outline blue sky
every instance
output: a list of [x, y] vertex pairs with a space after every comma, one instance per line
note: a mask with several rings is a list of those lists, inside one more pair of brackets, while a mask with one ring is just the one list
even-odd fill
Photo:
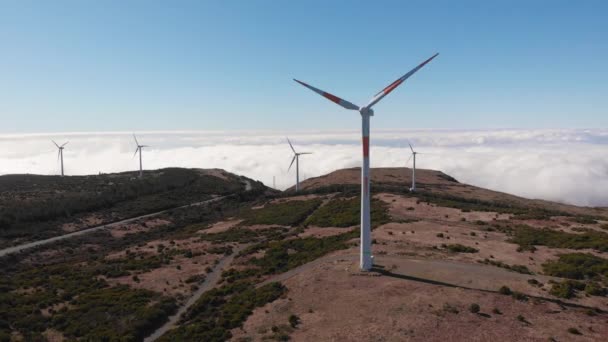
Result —
[[0, 5], [0, 132], [130, 131], [155, 130], [295, 130], [359, 129], [360, 122], [354, 112], [346, 111], [291, 81], [295, 77], [360, 105], [366, 103], [372, 95], [437, 51], [441, 55], [377, 105], [372, 128], [529, 128], [608, 127], [608, 2], [602, 1], [410, 1], [51, 1], [1, 0]]

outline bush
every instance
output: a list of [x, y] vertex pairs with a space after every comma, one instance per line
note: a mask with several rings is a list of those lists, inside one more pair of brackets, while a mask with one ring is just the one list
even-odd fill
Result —
[[300, 322], [300, 321], [299, 317], [293, 314], [289, 316], [289, 323], [292, 328], [296, 328]]
[[480, 263], [486, 264], [499, 267], [504, 268], [511, 271], [524, 274], [528, 274], [532, 275], [533, 273], [524, 265], [509, 265], [499, 261], [490, 260], [486, 258], [482, 261], [477, 261]]
[[258, 288], [248, 282], [240, 281], [210, 290], [201, 296], [197, 301], [182, 317], [179, 327], [169, 331], [158, 340], [163, 341], [222, 341], [229, 340], [232, 336], [230, 330], [241, 326], [253, 311], [253, 310], [277, 299], [286, 292], [286, 288], [279, 283], [271, 283]]
[[475, 303], [470, 305], [469, 310], [472, 313], [479, 313], [480, 310], [480, 306], [477, 304]]
[[537, 229], [526, 226], [519, 226], [513, 233], [513, 237], [508, 241], [518, 244], [523, 248], [526, 246], [541, 245], [553, 248], [582, 249], [594, 249], [603, 252], [608, 252], [608, 234], [602, 232], [592, 231], [586, 231], [581, 234], [575, 234], [562, 232], [549, 229]]
[[511, 295], [512, 293], [511, 289], [510, 288], [506, 286], [502, 286], [499, 290], [498, 292], [503, 295]]
[[447, 248], [449, 252], [454, 253], [475, 253], [479, 252], [479, 250], [475, 248], [466, 246], [459, 244], [450, 244], [445, 246]]
[[582, 335], [580, 331], [576, 328], [572, 327], [569, 327], [567, 331], [572, 334], [577, 335]]
[[576, 281], [569, 280], [559, 283], [554, 283], [551, 288], [549, 292], [552, 295], [561, 298], [569, 299], [575, 296], [576, 290], [585, 290], [585, 284]]
[[606, 288], [602, 288], [599, 284], [592, 282], [586, 284], [584, 290], [586, 294], [593, 296], [605, 296], [608, 292]]
[[590, 254], [580, 253], [572, 253], [568, 254], [562, 254], [557, 261], [550, 261], [542, 265], [544, 272], [548, 275], [565, 278], [574, 279], [579, 279], [592, 278], [598, 276], [608, 276], [608, 260]]
[[311, 200], [296, 200], [273, 204], [268, 204], [259, 209], [249, 209], [243, 212], [241, 216], [244, 220], [243, 225], [270, 224], [288, 226], [294, 226], [300, 223], [316, 210], [315, 209], [323, 202], [318, 199], [313, 199]]
[[[307, 226], [311, 225], [321, 227], [348, 227], [355, 226], [360, 224], [360, 197], [356, 197], [351, 199], [334, 199], [317, 209], [303, 224]], [[371, 222], [373, 227], [390, 222], [390, 218], [388, 212], [386, 204], [379, 200], [371, 199]]]

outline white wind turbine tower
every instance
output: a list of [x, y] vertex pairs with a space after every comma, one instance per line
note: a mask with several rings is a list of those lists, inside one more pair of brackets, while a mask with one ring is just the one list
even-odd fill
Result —
[[362, 119], [362, 134], [363, 156], [361, 182], [361, 219], [360, 268], [365, 271], [369, 271], [373, 265], [371, 251], [371, 228], [370, 205], [369, 178], [369, 140], [370, 118], [374, 113], [372, 107], [406, 80], [438, 55], [437, 53], [389, 85], [374, 96], [366, 106], [360, 107], [352, 103], [295, 79], [293, 80], [346, 109], [359, 111]]
[[53, 139], [52, 141], [58, 149], [58, 160], [60, 160], [61, 170], [61, 177], [65, 176], [64, 175], [64, 167], [63, 154], [64, 146], [68, 144], [70, 142], [68, 141], [61, 145], [58, 145]]
[[134, 133], [133, 135], [134, 139], [136, 143], [137, 147], [133, 156], [134, 157], [139, 151], [139, 177], [142, 178], [143, 176], [142, 157], [142, 149], [145, 147], [150, 147], [147, 145], [140, 145]]
[[301, 153], [296, 152], [293, 146], [288, 138], [287, 139], [287, 140], [294, 154], [294, 156], [292, 160], [288, 169], [288, 171], [289, 171], [295, 160], [296, 164], [296, 192], [299, 191], [299, 156], [301, 155], [312, 154], [312, 152], [299, 152]]
[[412, 152], [412, 153], [408, 159], [408, 161], [413, 157], [412, 179], [412, 185], [410, 189], [411, 192], [415, 192], [416, 190], [416, 183], [415, 179], [416, 171], [416, 155], [420, 153], [415, 151], [414, 151], [412, 146], [408, 141], [408, 144]]

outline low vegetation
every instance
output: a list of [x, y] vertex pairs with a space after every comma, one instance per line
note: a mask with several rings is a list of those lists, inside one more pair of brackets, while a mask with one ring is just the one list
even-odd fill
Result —
[[481, 263], [498, 267], [507, 269], [508, 270], [519, 273], [532, 275], [533, 273], [524, 265], [509, 265], [499, 261], [491, 260], [486, 258], [482, 261], [477, 261]]
[[581, 280], [586, 279], [591, 279], [601, 277], [608, 277], [608, 260], [591, 254], [581, 253], [570, 253], [568, 254], [563, 254], [558, 256], [558, 260], [548, 262], [542, 265], [544, 273], [548, 275], [565, 278]]
[[[339, 198], [332, 200], [315, 211], [304, 223], [307, 226], [311, 225], [321, 227], [349, 227], [359, 225], [361, 220], [360, 207], [361, 202], [360, 197], [347, 199]], [[373, 199], [371, 202], [371, 222], [374, 227], [390, 222], [386, 204], [382, 201]]]
[[258, 288], [249, 282], [240, 281], [228, 284], [205, 293], [186, 313], [182, 319], [179, 327], [170, 331], [161, 337], [159, 341], [225, 341], [231, 338], [231, 330], [242, 325], [256, 307], [262, 306], [277, 299], [288, 290], [279, 283], [271, 283]]
[[118, 340], [133, 341], [140, 340], [155, 327], [165, 321], [176, 309], [175, 300], [147, 290], [138, 290], [123, 286], [110, 287], [106, 282], [98, 278], [89, 268], [75, 265], [59, 265], [25, 270], [0, 279], [0, 309], [1, 315], [0, 333], [11, 334], [11, 330], [19, 331], [26, 340], [43, 340], [40, 334], [47, 329], [51, 328], [59, 331], [69, 338], [85, 340]]
[[240, 216], [245, 220], [241, 225], [249, 225], [262, 224], [271, 225], [296, 226], [306, 219], [322, 202], [316, 198], [312, 200], [297, 200], [271, 204], [266, 204], [263, 208], [257, 209], [249, 209], [244, 211]]
[[255, 267], [239, 271], [232, 269], [225, 271], [221, 276], [228, 282], [234, 282], [244, 279], [249, 279], [265, 275], [282, 273], [299, 266], [314, 260], [326, 254], [336, 250], [348, 248], [348, 241], [356, 236], [357, 232], [354, 230], [349, 232], [338, 235], [322, 238], [317, 238], [311, 237], [291, 239], [279, 241], [265, 242], [255, 245], [243, 252], [241, 256], [252, 254], [260, 250], [265, 250], [264, 256], [260, 258], [252, 258], [247, 262]]
[[107, 174], [91, 176], [73, 176], [67, 177], [28, 175], [9, 175], [0, 177], [0, 247], [10, 245], [17, 240], [22, 241], [37, 240], [65, 233], [61, 228], [64, 223], [80, 222], [80, 227], [85, 228], [89, 225], [86, 220], [94, 211], [96, 219], [92, 225], [101, 224], [208, 199], [210, 194], [226, 194], [242, 191], [243, 186], [239, 178], [235, 176], [225, 179], [203, 174], [197, 169], [169, 168], [156, 171], [147, 172], [144, 178], [139, 180], [134, 173]]
[[548, 229], [537, 229], [526, 226], [520, 226], [513, 229], [510, 242], [518, 244], [524, 249], [537, 245], [546, 246], [552, 248], [581, 249], [594, 249], [603, 252], [608, 252], [608, 234], [591, 230], [578, 234], [569, 233]]
[[459, 244], [450, 244], [446, 245], [441, 245], [451, 253], [475, 253], [479, 252], [479, 250], [475, 248], [466, 246]]
[[554, 296], [561, 298], [569, 299], [575, 297], [576, 291], [580, 291], [585, 289], [585, 284], [581, 282], [571, 280], [567, 280], [563, 282], [553, 282], [549, 293]]

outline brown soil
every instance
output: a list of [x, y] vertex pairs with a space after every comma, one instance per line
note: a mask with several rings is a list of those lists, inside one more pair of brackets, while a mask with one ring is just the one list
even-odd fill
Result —
[[81, 219], [77, 222], [66, 223], [61, 226], [61, 229], [65, 232], [72, 232], [76, 231], [90, 227], [98, 226], [104, 223], [104, 220], [96, 214], [93, 214], [88, 216]]
[[233, 220], [221, 221], [217, 222], [212, 225], [208, 228], [198, 231], [201, 233], [210, 234], [214, 233], [218, 233], [226, 231], [231, 228], [235, 227], [243, 221], [242, 219], [231, 219]]
[[177, 257], [169, 264], [145, 273], [136, 274], [139, 281], [135, 281], [132, 276], [127, 276], [115, 278], [107, 279], [110, 284], [125, 284], [135, 288], [152, 290], [167, 295], [174, 295], [181, 294], [186, 295], [192, 292], [191, 285], [198, 284], [198, 282], [194, 282], [190, 284], [186, 283], [187, 279], [193, 276], [206, 274], [206, 268], [213, 265], [221, 256], [217, 254], [206, 254], [189, 258], [181, 257]]
[[[449, 176], [439, 171], [423, 169], [416, 169], [417, 187], [424, 191], [429, 191], [442, 194], [446, 194], [489, 201], [497, 201], [518, 204], [524, 206], [530, 206], [562, 211], [577, 215], [596, 215], [608, 218], [608, 208], [600, 208], [581, 207], [540, 200], [528, 199], [504, 193], [481, 188], [453, 181]], [[301, 189], [306, 190], [314, 189], [330, 185], [350, 184], [355, 185], [360, 184], [361, 173], [360, 168], [338, 170], [323, 176], [308, 179], [300, 183]], [[381, 184], [402, 185], [408, 189], [411, 183], [411, 168], [372, 168], [370, 172], [373, 192], [374, 184]], [[293, 191], [292, 187], [286, 191]]]
[[[294, 341], [503, 341], [507, 335], [509, 341], [547, 341], [550, 336], [560, 340], [598, 341], [608, 334], [607, 315], [587, 316], [584, 309], [565, 307], [543, 300], [518, 301], [511, 297], [495, 293], [448, 286], [394, 276], [373, 274], [361, 275], [352, 261], [346, 260], [318, 264], [284, 281], [289, 290], [286, 298], [280, 299], [255, 310], [242, 329], [233, 330], [235, 340], [248, 335], [255, 341], [261, 341], [273, 334], [272, 326], [289, 333]], [[297, 315], [301, 322], [296, 329], [289, 329], [288, 317], [293, 314]], [[481, 307], [480, 314], [470, 313], [468, 307], [475, 302]], [[576, 336], [567, 332], [570, 327], [576, 327], [584, 335]], [[502, 314], [493, 313], [496, 307]], [[395, 275], [402, 271], [396, 268]], [[523, 320], [517, 319], [520, 314]]]
[[148, 231], [155, 228], [168, 225], [172, 222], [167, 220], [156, 218], [151, 219], [146, 219], [145, 221], [136, 223], [130, 223], [116, 226], [112, 226], [110, 230], [111, 235], [116, 238], [121, 238], [127, 235], [142, 232]]

